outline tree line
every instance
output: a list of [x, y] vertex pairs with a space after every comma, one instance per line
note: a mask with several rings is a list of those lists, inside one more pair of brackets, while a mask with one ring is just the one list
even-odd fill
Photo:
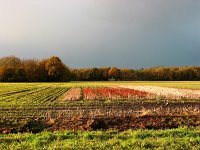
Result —
[[143, 69], [135, 69], [121, 68], [121, 69], [114, 67], [100, 68], [96, 68], [76, 69], [72, 69], [71, 72], [74, 79], [72, 80], [79, 81], [105, 81], [109, 80], [130, 81], [196, 81], [200, 80], [200, 67], [196, 66], [186, 66], [182, 67], [158, 67]]
[[54, 56], [47, 59], [40, 60], [32, 59], [27, 59], [21, 60], [20, 58], [13, 56], [8, 56], [10, 57], [6, 57], [0, 58], [0, 81], [3, 82], [54, 82], [69, 81], [70, 79], [70, 71], [68, 67], [61, 61], [59, 57]]
[[200, 67], [198, 66], [171, 67], [158, 67], [142, 69], [133, 69], [125, 68], [109, 67], [93, 68], [89, 68], [73, 69], [64, 64], [59, 57], [53, 56], [47, 59], [38, 60], [34, 59], [21, 59], [17, 57], [13, 56], [0, 58], [0, 81], [3, 82], [55, 82], [78, 81], [106, 81], [110, 80], [129, 81], [192, 81], [196, 81], [200, 80]]

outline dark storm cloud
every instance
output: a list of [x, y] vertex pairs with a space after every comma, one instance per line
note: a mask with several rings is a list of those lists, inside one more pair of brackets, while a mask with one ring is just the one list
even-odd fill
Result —
[[25, 58], [42, 58], [54, 55], [60, 56], [64, 62], [73, 67], [86, 67], [111, 66], [113, 65], [121, 67], [145, 67], [163, 65], [200, 65], [200, 60], [198, 57], [200, 54], [200, 1], [196, 0], [104, 0], [61, 0], [57, 1], [53, 0], [21, 0], [17, 1], [7, 0], [0, 0], [0, 56], [11, 55], [16, 55]]

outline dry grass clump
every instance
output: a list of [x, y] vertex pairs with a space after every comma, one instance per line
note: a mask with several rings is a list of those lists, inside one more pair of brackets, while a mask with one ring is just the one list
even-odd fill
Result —
[[64, 95], [63, 101], [69, 101], [80, 100], [82, 96], [81, 88], [71, 88], [71, 89], [67, 91]]

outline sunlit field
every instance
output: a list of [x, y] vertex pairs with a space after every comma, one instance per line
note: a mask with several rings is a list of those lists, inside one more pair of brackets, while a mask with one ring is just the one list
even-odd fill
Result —
[[80, 149], [145, 149], [149, 148], [168, 149], [199, 149], [200, 138], [199, 134], [200, 118], [200, 82], [190, 82], [186, 81], [182, 82], [130, 82], [112, 81], [110, 82], [83, 82], [49, 83], [0, 83], [0, 149], [43, 149], [47, 149], [66, 148], [71, 149], [75, 148]]

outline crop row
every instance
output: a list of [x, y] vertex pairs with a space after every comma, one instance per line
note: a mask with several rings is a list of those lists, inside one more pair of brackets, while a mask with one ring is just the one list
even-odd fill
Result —
[[87, 87], [87, 88], [80, 89], [82, 88], [73, 88], [66, 92], [64, 96], [63, 101], [80, 100], [81, 100], [81, 97], [84, 100], [122, 100], [126, 99], [127, 100], [144, 99], [148, 99], [151, 95], [150, 93], [142, 91], [126, 88], [105, 87], [99, 87], [93, 88]]
[[199, 116], [200, 114], [200, 105], [188, 104], [182, 104], [182, 106], [179, 106], [179, 104], [164, 105], [162, 104], [149, 105], [147, 104], [143, 105], [138, 103], [130, 105], [108, 105], [100, 106], [102, 105], [90, 106], [82, 106], [78, 107], [76, 106], [54, 107], [52, 106], [48, 108], [49, 107], [42, 107], [44, 108], [28, 106], [27, 107], [19, 108], [12, 109], [12, 107], [8, 108], [1, 108], [0, 111], [0, 119], [17, 118], [46, 118], [50, 113], [50, 115], [55, 117], [61, 114], [66, 118], [75, 117], [73, 116], [93, 117], [104, 116], [108, 117], [133, 116], [191, 116], [191, 115], [195, 116]]
[[71, 92], [66, 93], [64, 101], [65, 100], [80, 100], [82, 96], [83, 100], [151, 100], [186, 100], [184, 99], [191, 100], [199, 100], [200, 98], [200, 90], [181, 89], [175, 88], [160, 87], [154, 86], [122, 86], [118, 87], [92, 87], [94, 88], [89, 87], [83, 88], [81, 92], [81, 88], [75, 88], [70, 91]]
[[146, 98], [150, 96], [150, 93], [137, 90], [124, 88], [117, 88], [111, 87], [113, 88], [84, 88], [83, 91], [83, 98], [87, 100], [106, 99], [116, 100], [117, 99], [142, 99]]
[[196, 100], [200, 100], [200, 90], [185, 89], [175, 88], [164, 87], [152, 86], [122, 86], [120, 87], [128, 88], [136, 90], [138, 90], [146, 92], [152, 93], [152, 96], [156, 96], [151, 98], [162, 98], [170, 100], [172, 99], [177, 100], [185, 99]]
[[1, 106], [18, 105], [31, 105], [48, 104], [57, 103], [60, 96], [64, 94], [69, 88], [67, 87], [56, 87], [44, 86], [40, 86], [42, 87], [33, 88], [29, 90], [21, 92], [10, 94], [1, 95], [0, 98], [0, 104]]

